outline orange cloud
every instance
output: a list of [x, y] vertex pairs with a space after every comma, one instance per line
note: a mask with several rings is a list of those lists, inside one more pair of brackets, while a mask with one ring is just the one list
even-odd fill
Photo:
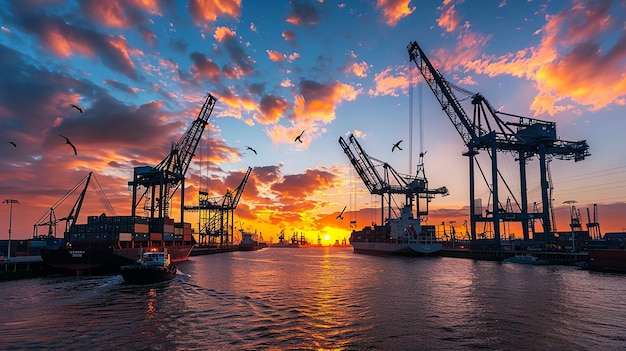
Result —
[[370, 90], [368, 94], [372, 96], [383, 96], [388, 95], [395, 96], [399, 96], [399, 94], [408, 92], [409, 83], [407, 67], [397, 67], [393, 69], [389, 67], [374, 76], [375, 88]]
[[390, 26], [394, 26], [403, 18], [411, 14], [415, 11], [416, 7], [409, 7], [410, 0], [377, 0], [376, 8], [382, 10], [383, 18], [385, 23]]
[[49, 28], [43, 35], [43, 40], [46, 46], [55, 54], [61, 57], [67, 58], [75, 52], [85, 56], [93, 57], [95, 54], [94, 52], [87, 42], [69, 36], [69, 37], [64, 36], [58, 28]]
[[134, 49], [129, 49], [128, 44], [125, 38], [121, 36], [116, 36], [118, 37], [113, 37], [109, 38], [109, 43], [112, 47], [116, 49], [121, 58], [121, 59], [125, 61], [125, 66], [132, 68], [134, 68], [134, 64], [130, 56], [129, 51], [132, 51], [133, 55], [136, 55], [142, 53], [138, 50]]
[[296, 98], [294, 104], [294, 119], [305, 125], [313, 125], [319, 123], [326, 124], [335, 119], [335, 106], [343, 101], [353, 101], [359, 94], [361, 90], [355, 90], [352, 86], [338, 82], [330, 84], [323, 84], [308, 80], [306, 80], [300, 83], [300, 91], [301, 95]]
[[367, 77], [367, 72], [369, 68], [368, 64], [364, 61], [360, 63], [351, 63], [349, 66], [349, 71], [355, 75], [356, 76], [362, 78]]
[[192, 69], [194, 78], [206, 77], [215, 82], [219, 80], [221, 74], [218, 66], [209, 58], [208, 58], [202, 53], [195, 52], [190, 55], [190, 57], [193, 62]]
[[[535, 115], [546, 113], [550, 115], [576, 107], [574, 103], [584, 105], [594, 111], [622, 101], [626, 93], [626, 76], [614, 73], [623, 71], [626, 54], [626, 35], [622, 28], [624, 18], [610, 11], [611, 1], [586, 2], [575, 0], [571, 9], [567, 9], [558, 14], [545, 16], [547, 21], [541, 31], [542, 39], [538, 46], [521, 50], [514, 54], [510, 53], [497, 57], [485, 57], [469, 61], [464, 66], [475, 71], [492, 76], [503, 74], [526, 78], [535, 82], [538, 92], [530, 107]], [[613, 32], [620, 33], [613, 46], [600, 45], [598, 41]]]
[[312, 194], [318, 191], [333, 188], [335, 184], [336, 175], [328, 171], [307, 169], [304, 174], [288, 175], [284, 176], [281, 182], [275, 184], [270, 188], [275, 192], [280, 193], [282, 197], [299, 199], [303, 199]]
[[284, 30], [286, 31], [283, 31], [282, 36], [286, 41], [295, 41], [296, 39], [296, 34], [292, 31], [288, 30]]
[[270, 60], [274, 62], [281, 62], [286, 59], [287, 56], [284, 54], [277, 51], [271, 50], [266, 50], [266, 51], [268, 54]]
[[289, 107], [289, 103], [285, 99], [281, 97], [277, 97], [273, 95], [265, 95], [261, 100], [259, 105], [259, 109], [261, 112], [261, 116], [254, 118], [258, 121], [263, 124], [268, 124], [277, 123], [281, 117]]
[[130, 26], [130, 24], [119, 1], [89, 1], [84, 3], [84, 4], [91, 19], [96, 19], [106, 26], [120, 28], [126, 28]]
[[190, 0], [188, 3], [188, 10], [193, 19], [196, 24], [201, 24], [207, 22], [215, 22], [218, 16], [229, 16], [233, 18], [238, 18], [241, 13], [241, 0]]
[[441, 16], [437, 20], [437, 24], [447, 32], [452, 32], [456, 31], [459, 26], [459, 22], [460, 20], [458, 14], [455, 10], [455, 5], [444, 4], [440, 9], [443, 9]]
[[223, 42], [227, 40], [232, 39], [236, 36], [235, 32], [230, 29], [230, 28], [222, 26], [218, 27], [217, 27], [214, 34], [214, 38], [219, 42]]
[[146, 21], [146, 19], [139, 15], [137, 9], [142, 10], [154, 15], [160, 13], [159, 5], [157, 0], [138, 0], [124, 1], [118, 0], [100, 1], [96, 0], [94, 1], [84, 1], [80, 2], [81, 6], [84, 10], [86, 15], [93, 20], [95, 20], [109, 27], [122, 28], [128, 28], [132, 26]]

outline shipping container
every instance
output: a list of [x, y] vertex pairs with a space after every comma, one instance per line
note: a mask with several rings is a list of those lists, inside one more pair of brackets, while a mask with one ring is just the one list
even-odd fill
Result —
[[131, 233], [125, 232], [127, 233], [119, 233], [119, 241], [132, 241], [132, 233]]
[[137, 233], [145, 233], [145, 234], [149, 233], [149, 224], [135, 223], [134, 228], [134, 232]]

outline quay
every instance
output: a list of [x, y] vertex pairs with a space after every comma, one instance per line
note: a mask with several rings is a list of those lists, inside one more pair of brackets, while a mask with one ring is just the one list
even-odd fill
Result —
[[45, 265], [40, 256], [19, 256], [17, 257], [11, 257], [11, 260], [0, 261], [0, 281], [4, 281], [37, 277], [53, 274], [57, 271]]
[[531, 255], [539, 258], [548, 260], [550, 264], [559, 265], [572, 265], [578, 262], [583, 262], [588, 260], [588, 254], [586, 251], [578, 252], [543, 251], [515, 250], [483, 250], [455, 249], [447, 248], [440, 251], [438, 255], [442, 257], [464, 258], [469, 259], [480, 260], [501, 261], [509, 257], [513, 257], [517, 255]]

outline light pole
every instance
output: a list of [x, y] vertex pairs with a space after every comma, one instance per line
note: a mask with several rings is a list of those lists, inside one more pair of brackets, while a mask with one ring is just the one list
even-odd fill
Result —
[[7, 260], [10, 261], [11, 255], [10, 256], [11, 238], [12, 218], [12, 208], [13, 204], [19, 204], [18, 200], [12, 199], [7, 199], [2, 202], [4, 203], [8, 203], [10, 206], [9, 228], [8, 231], [8, 241], [7, 256]]

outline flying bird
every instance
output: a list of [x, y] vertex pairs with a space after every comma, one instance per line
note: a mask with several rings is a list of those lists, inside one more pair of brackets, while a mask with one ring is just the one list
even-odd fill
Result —
[[15, 142], [11, 141], [7, 142], [9, 143], [15, 147], [17, 146]]
[[393, 144], [392, 151], [393, 152], [396, 148], [400, 150], [404, 150], [398, 145], [404, 140], [401, 140], [397, 142], [398, 143]]
[[83, 112], [82, 108], [81, 108], [78, 106], [74, 104], [71, 104], [68, 106], [76, 109], [82, 114]]
[[343, 215], [347, 207], [348, 206], [344, 206], [344, 208], [341, 212], [336, 218], [337, 219], [343, 219]]
[[256, 154], [257, 154], [257, 151], [254, 149], [248, 146], [245, 147], [247, 148], [245, 149], [250, 150]]
[[301, 138], [302, 136], [305, 131], [304, 130], [299, 134], [301, 135], [299, 135], [295, 138], [294, 142], [299, 141], [301, 144], [302, 142]]
[[76, 148], [71, 142], [68, 138], [60, 134], [58, 135], [60, 136], [64, 138], [65, 138], [66, 142], [66, 144], [69, 144], [72, 148], [74, 152], [75, 155], [77, 155], [77, 151]]

